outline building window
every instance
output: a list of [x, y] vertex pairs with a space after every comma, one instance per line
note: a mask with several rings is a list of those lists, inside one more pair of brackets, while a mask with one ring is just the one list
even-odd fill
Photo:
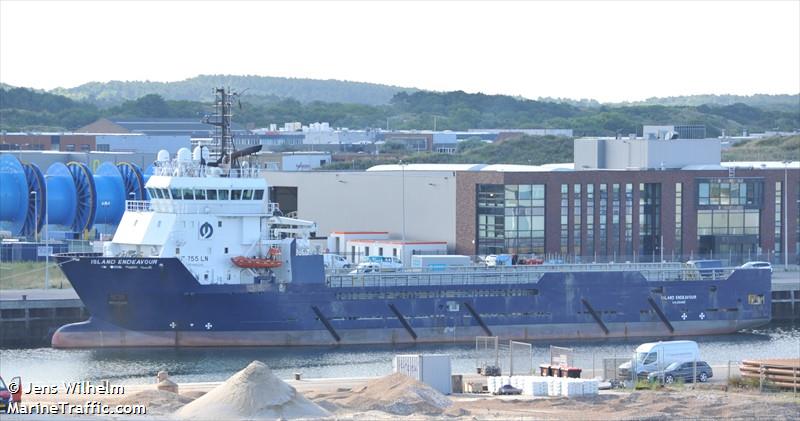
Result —
[[613, 184], [612, 189], [612, 224], [611, 229], [612, 247], [611, 252], [615, 257], [620, 251], [620, 214], [621, 210], [620, 205], [620, 184]]
[[582, 191], [581, 184], [575, 184], [573, 187], [573, 256], [581, 256], [581, 207]]
[[736, 260], [748, 259], [748, 255], [756, 253], [759, 242], [759, 227], [760, 211], [755, 209], [728, 208], [730, 209], [699, 209], [697, 216], [699, 251], [704, 257], [710, 257], [714, 255], [721, 258], [726, 257]]
[[74, 152], [76, 150], [75, 145], [76, 144], [66, 144], [66, 151], [70, 152]]
[[600, 188], [599, 234], [600, 238], [599, 254], [604, 257], [606, 257], [608, 253], [607, 244], [607, 225], [608, 203], [608, 184], [601, 184]]
[[561, 184], [560, 217], [560, 250], [562, 255], [567, 255], [569, 248], [568, 242], [569, 238], [568, 222], [569, 202], [569, 195], [568, 184]]
[[[726, 259], [731, 266], [751, 259], [759, 252], [760, 214], [763, 204], [764, 180], [756, 178], [741, 178], [730, 177], [714, 179], [697, 179], [697, 223], [698, 251], [703, 258], [715, 258]], [[776, 183], [776, 189], [780, 188]]]
[[639, 248], [640, 260], [647, 261], [657, 261], [660, 257], [661, 229], [660, 225], [661, 195], [661, 183], [639, 183], [640, 194], [639, 203]]
[[632, 184], [629, 183], [625, 185], [625, 256], [632, 256], [633, 252], [632, 234], [633, 220], [632, 210], [633, 204], [632, 194], [633, 189]]
[[586, 188], [586, 242], [584, 247], [586, 256], [594, 256], [594, 184], [587, 184]]
[[756, 207], [760, 208], [763, 200], [762, 192], [763, 190], [763, 181], [756, 179], [728, 178], [730, 179], [702, 179], [698, 180], [697, 201], [699, 207], [708, 206], [737, 206]]
[[477, 186], [477, 233], [476, 237], [477, 253], [482, 255], [503, 253], [518, 254], [544, 254], [544, 185], [506, 185], [485, 184]]
[[783, 224], [782, 213], [783, 209], [782, 204], [783, 197], [782, 196], [782, 182], [775, 182], [775, 222], [774, 226], [775, 232], [775, 239], [774, 250], [777, 254], [782, 253], [783, 249], [782, 248], [783, 241], [782, 240], [782, 222]]
[[674, 249], [675, 253], [681, 260], [682, 252], [682, 187], [682, 183], [675, 183], [675, 232]]

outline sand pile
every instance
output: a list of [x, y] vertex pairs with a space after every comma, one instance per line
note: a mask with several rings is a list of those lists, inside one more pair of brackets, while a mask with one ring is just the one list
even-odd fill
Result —
[[169, 414], [174, 412], [193, 400], [193, 398], [162, 390], [144, 390], [139, 392], [128, 395], [124, 395], [117, 399], [112, 400], [111, 404], [120, 405], [146, 404], [148, 414], [158, 415]]
[[434, 415], [441, 415], [452, 403], [449, 398], [432, 388], [412, 378], [400, 373], [396, 373], [371, 381], [359, 388], [354, 389], [350, 395], [336, 403], [345, 408], [365, 411], [370, 410], [376, 410], [401, 415], [419, 414]]
[[254, 361], [245, 368], [232, 376], [226, 381], [199, 398], [181, 408], [175, 415], [181, 419], [203, 420], [240, 419], [290, 419], [327, 417], [329, 413], [300, 394], [295, 389], [276, 377], [266, 365], [258, 361]]

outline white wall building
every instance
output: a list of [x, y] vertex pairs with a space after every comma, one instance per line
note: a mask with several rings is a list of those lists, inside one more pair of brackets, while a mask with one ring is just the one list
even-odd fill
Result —
[[395, 240], [422, 241], [443, 241], [453, 248], [455, 244], [456, 214], [456, 186], [455, 171], [462, 167], [475, 167], [468, 165], [455, 166], [441, 165], [425, 170], [412, 170], [417, 166], [409, 165], [405, 170], [389, 168], [385, 171], [349, 172], [272, 172], [265, 174], [268, 184], [284, 191], [291, 190], [296, 197], [297, 218], [316, 221], [320, 228], [318, 233], [345, 232], [388, 232], [388, 238]]
[[721, 146], [720, 139], [715, 138], [701, 139], [668, 139], [626, 138], [604, 138], [580, 138], [574, 140], [574, 161], [576, 169], [629, 169], [633, 170], [646, 169], [668, 169], [681, 168], [692, 165], [719, 164], [721, 160]]
[[431, 241], [427, 242], [417, 241], [387, 240], [356, 239], [348, 241], [348, 252], [345, 254], [349, 260], [357, 262], [359, 257], [368, 256], [394, 256], [399, 258], [405, 267], [410, 267], [411, 263], [412, 255], [419, 254], [447, 254], [448, 244], [443, 241]]

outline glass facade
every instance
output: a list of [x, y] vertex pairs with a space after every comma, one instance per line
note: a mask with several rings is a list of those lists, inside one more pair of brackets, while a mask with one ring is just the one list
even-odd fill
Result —
[[599, 222], [599, 237], [600, 242], [599, 247], [598, 254], [602, 256], [607, 256], [607, 224], [608, 202], [608, 184], [600, 184], [600, 199]]
[[717, 255], [722, 258], [726, 257], [743, 256], [759, 252], [760, 215], [763, 203], [764, 180], [755, 178], [723, 178], [719, 179], [697, 179], [697, 220], [698, 252], [704, 257]]
[[508, 185], [480, 184], [477, 190], [477, 252], [484, 255], [505, 253], [516, 254], [544, 254], [544, 241], [545, 235], [544, 228], [545, 188], [544, 184], [524, 185]]
[[581, 256], [581, 228], [582, 224], [581, 217], [581, 210], [582, 188], [581, 184], [575, 184], [573, 187], [573, 238], [573, 256]]
[[754, 179], [723, 179], [709, 180], [707, 179], [698, 181], [698, 207], [707, 206], [741, 206], [761, 208], [761, 204], [763, 200], [763, 181]]
[[657, 257], [656, 254], [660, 255], [661, 233], [661, 217], [660, 213], [661, 209], [661, 183], [639, 183], [639, 253], [642, 260], [649, 259], [655, 261]]
[[569, 207], [569, 190], [567, 184], [561, 184], [560, 217], [560, 251], [562, 255], [567, 255], [569, 248], [568, 244], [569, 236], [569, 227], [568, 223]]
[[615, 255], [619, 253], [620, 247], [620, 214], [621, 210], [620, 205], [620, 184], [613, 184], [612, 191], [612, 222], [611, 229], [612, 247], [609, 254]]
[[633, 253], [633, 244], [632, 240], [633, 224], [633, 191], [632, 184], [626, 184], [625, 187], [625, 255], [630, 257]]
[[594, 184], [586, 184], [586, 237], [585, 252], [587, 256], [594, 256]]
[[775, 236], [775, 240], [774, 251], [777, 253], [781, 253], [783, 249], [782, 247], [783, 243], [782, 235], [783, 231], [782, 226], [782, 215], [783, 211], [782, 200], [782, 182], [775, 182], [775, 230], [774, 232]]
[[683, 183], [675, 183], [675, 229], [674, 250], [675, 256], [682, 256], [682, 199]]

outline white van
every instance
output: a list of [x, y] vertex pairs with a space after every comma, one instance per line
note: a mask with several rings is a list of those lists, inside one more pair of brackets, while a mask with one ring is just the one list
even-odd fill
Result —
[[[664, 369], [669, 365], [675, 362], [688, 362], [700, 360], [699, 347], [695, 341], [681, 340], [679, 341], [670, 341], [647, 343], [642, 344], [636, 348], [634, 359], [633, 361], [636, 366], [636, 373], [648, 373]], [[631, 365], [631, 361], [619, 365], [620, 375], [626, 377], [630, 376]]]
[[327, 269], [344, 269], [351, 267], [350, 261], [349, 263], [346, 258], [337, 254], [327, 253], [323, 254], [324, 267]]

